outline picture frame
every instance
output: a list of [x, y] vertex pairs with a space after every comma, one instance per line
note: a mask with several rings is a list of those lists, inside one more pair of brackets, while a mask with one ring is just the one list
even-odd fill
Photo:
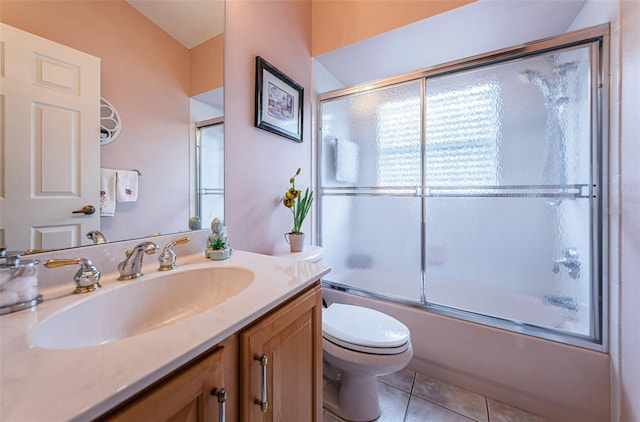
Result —
[[296, 82], [258, 55], [256, 59], [255, 126], [297, 142], [302, 142], [304, 88]]

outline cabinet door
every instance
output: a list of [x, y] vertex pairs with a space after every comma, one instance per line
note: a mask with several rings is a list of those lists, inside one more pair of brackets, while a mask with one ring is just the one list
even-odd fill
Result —
[[319, 283], [312, 288], [242, 332], [240, 338], [241, 403], [240, 408], [242, 421], [322, 421], [322, 358], [321, 315], [321, 292]]
[[159, 422], [163, 421], [180, 422], [211, 421], [220, 422], [221, 410], [218, 393], [225, 387], [224, 347], [220, 347], [159, 384], [106, 417], [104, 420], [115, 421], [150, 421]]

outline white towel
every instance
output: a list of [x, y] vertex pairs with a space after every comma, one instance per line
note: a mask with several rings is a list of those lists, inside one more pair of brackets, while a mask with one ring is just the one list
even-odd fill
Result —
[[116, 180], [116, 198], [118, 202], [133, 202], [137, 200], [138, 192], [138, 172], [134, 170], [116, 170], [117, 175]]
[[107, 217], [114, 216], [115, 212], [116, 198], [116, 171], [111, 169], [100, 168], [100, 181], [101, 185], [100, 190], [100, 208], [101, 216]]
[[354, 183], [357, 181], [358, 171], [358, 146], [356, 143], [346, 140], [336, 140], [337, 144], [336, 163], [336, 180], [340, 182], [349, 183]]

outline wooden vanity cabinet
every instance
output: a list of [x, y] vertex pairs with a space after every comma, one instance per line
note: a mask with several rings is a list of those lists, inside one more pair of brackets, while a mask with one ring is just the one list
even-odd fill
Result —
[[[100, 419], [104, 421], [132, 421], [211, 422], [222, 422], [219, 416], [225, 416], [227, 421], [237, 421], [237, 365], [238, 343], [237, 336], [232, 336], [214, 349], [141, 393]], [[221, 415], [221, 406], [224, 406], [224, 415]]]
[[[216, 394], [221, 388], [226, 388], [225, 414], [226, 422], [278, 421], [287, 422], [322, 422], [322, 364], [321, 289], [319, 280], [312, 286], [212, 349], [101, 417], [100, 421], [119, 421], [188, 422], [195, 421], [220, 422], [220, 402]], [[266, 395], [265, 406], [261, 405], [262, 398], [263, 372], [265, 376]]]
[[318, 283], [299, 296], [261, 319], [240, 333], [240, 420], [244, 422], [267, 421], [322, 421], [322, 335], [321, 316], [322, 300], [320, 284]]

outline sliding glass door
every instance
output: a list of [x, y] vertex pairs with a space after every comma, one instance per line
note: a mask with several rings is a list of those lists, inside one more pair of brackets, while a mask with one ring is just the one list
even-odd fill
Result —
[[321, 98], [320, 163], [320, 237], [332, 269], [326, 280], [329, 284], [420, 305], [431, 310], [543, 336], [596, 343], [602, 340], [602, 256], [604, 232], [602, 225], [602, 114], [602, 36], [567, 43], [563, 40], [541, 42], [522, 50], [431, 70], [401, 82], [381, 83], [373, 90], [346, 90]]

